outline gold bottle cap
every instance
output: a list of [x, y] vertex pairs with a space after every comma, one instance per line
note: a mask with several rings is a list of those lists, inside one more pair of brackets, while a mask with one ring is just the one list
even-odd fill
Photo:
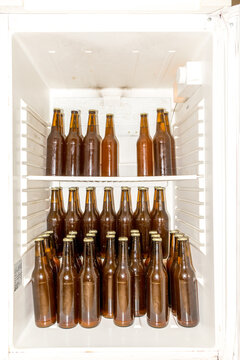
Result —
[[156, 233], [158, 234], [152, 234], [151, 236], [153, 240], [153, 238], [157, 238], [161, 237], [160, 234]]
[[139, 234], [139, 230], [137, 229], [133, 229], [129, 231], [131, 232], [130, 233], [138, 232]]
[[64, 187], [59, 187], [59, 190], [62, 190], [63, 188]]
[[115, 235], [116, 233], [116, 231], [112, 230], [108, 231], [107, 230], [107, 234], [111, 234]]
[[76, 189], [76, 187], [71, 187], [70, 186], [69, 191], [75, 191]]
[[141, 186], [143, 187], [138, 187], [138, 190], [143, 190], [144, 191], [148, 190], [148, 188], [146, 187]]
[[115, 116], [111, 113], [107, 113], [106, 116]]
[[182, 233], [177, 233], [173, 236], [179, 238], [186, 236]]
[[165, 113], [164, 112], [165, 109], [164, 108], [157, 108], [157, 112]]
[[94, 242], [94, 239], [91, 237], [86, 237], [82, 240], [85, 242]]
[[174, 234], [179, 233], [179, 230], [170, 230], [169, 232], [170, 234]]
[[110, 238], [115, 239], [115, 235], [113, 234], [108, 234], [107, 233], [106, 238]]
[[78, 114], [78, 110], [71, 110], [71, 113], [74, 114]]
[[44, 233], [44, 234], [39, 235], [39, 237], [44, 238], [49, 238], [50, 236], [50, 234], [48, 234]]
[[107, 191], [111, 191], [112, 189], [112, 187], [104, 187], [104, 192], [106, 190]]
[[190, 239], [186, 236], [181, 236], [183, 237], [179, 237], [178, 240], [179, 241], [186, 241]]
[[72, 234], [69, 234], [65, 237], [75, 239], [76, 235]]
[[140, 116], [148, 116], [148, 113], [141, 113]]
[[95, 187], [88, 187], [87, 186], [86, 191], [94, 191]]
[[168, 115], [168, 112], [166, 111], [164, 111], [164, 115]]
[[64, 239], [63, 237], [63, 242], [72, 242], [72, 238], [66, 237]]
[[77, 235], [77, 231], [69, 231], [69, 233], [67, 234], [72, 235]]
[[159, 233], [155, 230], [150, 230], [149, 233], [151, 235], [157, 235]]
[[34, 239], [35, 242], [39, 241], [43, 241], [43, 238], [42, 237], [38, 237]]
[[89, 115], [91, 113], [96, 113], [97, 111], [98, 110], [90, 109], [89, 111]]
[[130, 235], [133, 237], [140, 237], [140, 233], [139, 232], [135, 232]]
[[51, 191], [56, 191], [57, 190], [58, 192], [59, 188], [57, 187], [51, 187]]
[[159, 235], [159, 237], [152, 237], [152, 241], [162, 241], [162, 239]]
[[118, 241], [128, 241], [128, 237], [120, 237], [119, 236]]
[[153, 188], [156, 190], [165, 190], [165, 188], [160, 186], [157, 186]]
[[49, 234], [53, 234], [53, 230], [48, 230], [44, 233]]
[[54, 108], [53, 111], [56, 112], [61, 112], [63, 110], [59, 108]]
[[98, 230], [93, 229], [88, 231], [90, 232], [88, 233], [97, 234], [98, 232]]
[[121, 189], [122, 190], [129, 190], [130, 188], [126, 186], [122, 186]]

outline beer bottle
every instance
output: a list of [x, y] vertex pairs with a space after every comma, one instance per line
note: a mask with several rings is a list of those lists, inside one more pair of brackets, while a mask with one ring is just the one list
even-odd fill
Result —
[[31, 276], [33, 296], [34, 310], [35, 320], [36, 326], [43, 328], [50, 326], [56, 322], [56, 308], [54, 292], [54, 284], [53, 277], [52, 273], [47, 265], [47, 260], [44, 254], [43, 242], [43, 238], [35, 238], [35, 266]]
[[116, 230], [116, 214], [114, 209], [114, 205], [112, 189], [111, 187], [105, 187], [104, 190], [104, 196], [103, 209], [101, 214], [100, 215], [100, 251], [101, 257], [105, 258], [106, 252], [107, 239], [106, 238], [107, 232], [110, 230]]
[[148, 123], [147, 114], [141, 114], [140, 133], [139, 137], [137, 141], [137, 172], [138, 176], [153, 176], [153, 146], [152, 139], [149, 134], [148, 127]]
[[140, 187], [142, 188], [139, 188], [137, 206], [137, 211], [135, 212], [134, 221], [134, 227], [140, 231], [141, 237], [141, 245], [142, 255], [144, 259], [146, 259], [148, 255], [149, 251], [149, 232], [151, 228], [151, 220], [149, 212], [148, 188], [144, 187]]
[[100, 163], [101, 165], [101, 136], [97, 133], [96, 114], [96, 110], [89, 110], [89, 114], [88, 123], [87, 133], [83, 141], [83, 176], [100, 176], [101, 174]]
[[178, 264], [178, 239], [184, 236], [185, 235], [181, 233], [177, 233], [175, 234], [174, 235], [174, 254], [172, 264], [170, 268], [170, 282], [171, 286], [170, 290], [171, 296], [170, 294], [171, 300], [171, 302], [172, 312], [175, 317], [177, 313], [176, 288], [175, 290], [175, 274], [177, 270]]
[[54, 109], [53, 119], [52, 124], [51, 131], [47, 139], [47, 148], [46, 171], [46, 175], [56, 176], [60, 176], [63, 175], [64, 153], [64, 148], [65, 142], [63, 137], [60, 131], [60, 109]]
[[63, 250], [62, 265], [58, 277], [58, 293], [57, 298], [58, 302], [57, 311], [57, 320], [59, 327], [64, 328], [71, 328], [75, 327], [78, 323], [78, 296], [77, 298], [78, 290], [78, 277], [76, 269], [74, 265], [73, 255], [72, 251], [73, 247], [72, 243], [72, 239], [68, 238], [64, 238], [63, 241], [64, 245]]
[[118, 176], [118, 141], [115, 135], [114, 130], [113, 119], [113, 115], [111, 114], [107, 114], [106, 119], [106, 125], [105, 136], [102, 142], [102, 176]]
[[80, 205], [79, 189], [78, 187], [75, 187], [76, 191], [76, 202], [77, 212], [80, 217], [81, 218], [82, 218], [82, 214], [83, 216]]
[[106, 235], [107, 241], [107, 245], [106, 254], [103, 265], [102, 270], [102, 275], [101, 280], [102, 284], [101, 288], [102, 302], [102, 315], [107, 318], [113, 318], [114, 306], [114, 294], [113, 279], [116, 268], [115, 247], [115, 235], [108, 234]]
[[128, 246], [129, 252], [131, 247], [130, 231], [132, 228], [133, 222], [133, 218], [131, 206], [131, 201], [130, 188], [126, 187], [122, 187], [121, 190], [121, 203], [120, 208], [117, 215], [117, 231], [118, 237], [128, 237]]
[[155, 187], [154, 201], [151, 220], [151, 228], [152, 230], [156, 230], [160, 235], [162, 239], [162, 243], [163, 259], [167, 258], [168, 254], [169, 247], [168, 230], [168, 217], [167, 213], [165, 209], [165, 199], [164, 188], [162, 187]]
[[182, 237], [178, 239], [178, 266], [174, 276], [174, 280], [176, 283], [176, 292], [177, 314], [177, 321], [179, 325], [186, 327], [193, 327], [199, 324], [199, 314], [198, 291], [198, 286], [195, 272], [191, 264], [189, 237]]
[[114, 276], [114, 321], [115, 325], [123, 327], [132, 325], [134, 320], [133, 290], [133, 275], [129, 265], [128, 256], [128, 237], [119, 237], [118, 240], [119, 244], [118, 257], [118, 264]]
[[60, 213], [63, 219], [64, 220], [66, 216], [66, 212], [64, 208], [63, 199], [63, 188], [61, 187], [59, 187], [59, 207]]
[[157, 117], [156, 132], [153, 139], [154, 158], [154, 162], [155, 176], [168, 175], [172, 175], [171, 152], [171, 144], [170, 137], [166, 130], [166, 126], [164, 120], [164, 109], [157, 109]]
[[81, 257], [82, 253], [78, 253], [77, 250], [77, 235], [78, 235], [77, 231], [70, 231], [69, 233], [70, 237], [72, 235], [74, 235], [74, 240], [73, 238], [74, 246], [74, 254], [76, 258], [76, 261], [78, 265], [79, 270], [80, 269], [82, 264]]
[[80, 287], [79, 296], [79, 321], [80, 325], [87, 328], [91, 328], [97, 326], [100, 321], [100, 281], [98, 272], [94, 263], [93, 254], [93, 238], [84, 238], [84, 249], [83, 266], [79, 278]]
[[56, 254], [56, 247], [55, 247], [53, 231], [51, 230], [47, 231], [44, 233], [49, 235], [49, 239], [50, 247], [53, 258], [53, 260], [57, 268], [57, 273], [60, 269], [60, 263], [59, 259]]
[[163, 264], [162, 248], [161, 243], [161, 238], [153, 237], [152, 240], [152, 260], [151, 265], [147, 273], [147, 277], [146, 281], [147, 287], [147, 321], [149, 325], [153, 327], [160, 328], [165, 327], [168, 323], [169, 316], [168, 301], [168, 279], [166, 270]]
[[145, 277], [144, 266], [142, 260], [141, 251], [140, 238], [140, 234], [136, 233], [133, 233], [132, 238], [132, 246], [130, 260], [130, 265], [133, 275], [133, 288], [134, 310], [134, 316], [136, 317], [143, 316], [146, 312], [145, 288]]
[[158, 233], [154, 234], [156, 233], [152, 234], [151, 235], [151, 245], [149, 251], [149, 255], [147, 259], [145, 261], [145, 270], [146, 274], [147, 274], [152, 265], [152, 243], [153, 239], [161, 239], [160, 235]]
[[69, 188], [68, 209], [65, 219], [65, 234], [67, 234], [71, 231], [77, 231], [76, 240], [76, 252], [77, 254], [81, 254], [82, 250], [81, 227], [81, 219], [77, 211], [76, 196], [76, 190], [74, 187], [70, 187], [72, 188]]
[[60, 117], [60, 132], [64, 139], [64, 140], [66, 139], [64, 125], [64, 112], [61, 108], [60, 112], [61, 110]]
[[152, 243], [152, 237], [153, 235], [157, 235], [158, 233], [158, 232], [154, 230], [150, 230], [149, 233], [149, 251], [148, 256], [145, 261], [144, 266], [145, 264], [145, 269], [147, 270], [149, 264], [151, 259], [152, 247], [151, 249]]
[[167, 264], [168, 282], [168, 295], [169, 307], [171, 307], [171, 281], [170, 270], [173, 262], [174, 254], [175, 238], [175, 234], [179, 233], [179, 231], [177, 230], [172, 230], [169, 232], [170, 236], [170, 254], [167, 260]]
[[56, 188], [51, 188], [51, 205], [49, 213], [47, 217], [47, 230], [52, 230], [53, 232], [54, 244], [55, 242], [57, 256], [61, 256], [62, 254], [63, 242], [62, 243], [64, 228], [64, 223], [59, 210], [59, 193], [58, 188], [54, 187]]
[[166, 130], [170, 137], [171, 149], [171, 155], [172, 171], [172, 175], [176, 175], [176, 163], [175, 146], [175, 142], [174, 138], [171, 133], [170, 128], [168, 114], [168, 112], [164, 112], [164, 121], [165, 119]]
[[82, 226], [83, 236], [85, 237], [87, 233], [91, 230], [97, 230], [95, 242], [95, 246], [98, 254], [99, 248], [99, 236], [97, 236], [99, 231], [100, 226], [99, 225], [99, 219], [98, 214], [96, 211], [94, 191], [94, 187], [88, 187], [86, 190], [86, 195], [85, 210], [83, 214], [82, 221]]
[[81, 261], [80, 256], [78, 257], [76, 253], [76, 235], [74, 234], [69, 234], [65, 237], [71, 239], [72, 241], [72, 253], [73, 263], [75, 268], [78, 274], [80, 272], [81, 266]]
[[95, 242], [96, 237], [96, 233], [95, 232], [91, 232], [91, 229], [90, 232], [86, 234], [86, 238], [92, 238], [93, 240], [93, 258], [96, 269], [98, 270], [99, 276], [101, 276], [101, 270], [102, 266], [101, 259], [97, 254]]
[[43, 234], [42, 233], [41, 238], [43, 238], [44, 251], [47, 261], [52, 272], [54, 284], [55, 290], [56, 292], [57, 286], [57, 277], [58, 269], [56, 263], [54, 262], [53, 257], [50, 246], [50, 239], [49, 241], [50, 235], [48, 234]]
[[81, 160], [82, 140], [79, 134], [79, 116], [78, 111], [71, 111], [71, 117], [69, 133], [66, 139], [66, 158], [65, 175], [68, 176], [78, 176], [82, 175], [81, 172]]

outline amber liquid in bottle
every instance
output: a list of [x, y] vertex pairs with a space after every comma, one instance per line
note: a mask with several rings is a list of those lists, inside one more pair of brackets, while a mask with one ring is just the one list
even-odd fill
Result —
[[56, 254], [56, 249], [54, 239], [53, 231], [51, 230], [47, 231], [46, 230], [46, 234], [50, 235], [49, 236], [49, 243], [53, 260], [57, 269], [57, 272], [59, 272], [60, 268], [60, 261]]
[[133, 324], [134, 318], [133, 290], [133, 275], [129, 265], [128, 256], [128, 239], [125, 237], [121, 237], [117, 240], [119, 241], [118, 260], [118, 264], [114, 276], [114, 321], [115, 325], [123, 327], [129, 326]]
[[63, 188], [61, 187], [59, 187], [59, 205], [60, 215], [62, 216], [63, 220], [64, 220], [66, 216], [66, 212], [64, 208], [63, 197]]
[[51, 191], [51, 205], [49, 213], [47, 217], [47, 230], [53, 230], [53, 234], [54, 242], [55, 243], [57, 256], [61, 256], [62, 254], [63, 244], [62, 239], [63, 241], [64, 223], [60, 213], [59, 206], [59, 195], [58, 188], [52, 188]]
[[59, 109], [54, 109], [53, 119], [52, 124], [51, 131], [48, 137], [47, 142], [47, 150], [46, 171], [46, 175], [48, 175], [55, 176], [53, 175], [59, 176], [63, 175], [63, 165], [65, 160], [64, 157], [64, 152], [65, 142], [63, 137], [61, 133], [60, 124], [60, 120], [61, 122], [60, 116], [61, 114]]
[[170, 137], [171, 149], [171, 155], [172, 171], [172, 175], [176, 175], [176, 155], [175, 146], [175, 142], [174, 138], [171, 133], [170, 128], [168, 114], [168, 112], [164, 112], [164, 117], [167, 133], [168, 133]]
[[168, 299], [168, 279], [166, 270], [163, 264], [162, 249], [161, 243], [161, 239], [153, 238], [152, 245], [152, 261], [149, 268], [146, 281], [147, 287], [147, 321], [150, 326], [160, 328], [165, 327], [168, 323], [169, 318]]
[[145, 271], [144, 266], [142, 260], [140, 240], [140, 236], [135, 233], [132, 237], [132, 246], [130, 260], [130, 265], [133, 275], [133, 291], [134, 313], [135, 317], [143, 316], [146, 312], [146, 300], [145, 295], [146, 297], [145, 280]]
[[151, 220], [149, 212], [148, 188], [141, 187], [143, 188], [139, 188], [138, 194], [137, 207], [136, 211], [134, 215], [134, 228], [138, 229], [141, 235], [141, 245], [142, 255], [144, 259], [146, 259], [149, 253], [149, 244], [150, 240], [149, 236], [149, 232], [151, 228]]
[[170, 271], [173, 261], [174, 256], [175, 238], [175, 234], [179, 233], [178, 232], [178, 230], [172, 230], [169, 232], [170, 236], [170, 252], [169, 256], [167, 260], [167, 264], [168, 282], [168, 295], [169, 307], [171, 307], [171, 280]]
[[93, 239], [84, 239], [84, 251], [83, 266], [79, 276], [80, 289], [79, 294], [79, 321], [80, 325], [87, 328], [91, 328], [97, 326], [100, 321], [100, 281], [98, 271], [95, 266], [93, 256]]
[[82, 175], [81, 171], [81, 167], [82, 153], [81, 155], [82, 147], [82, 140], [79, 134], [79, 116], [78, 111], [71, 111], [71, 117], [69, 133], [66, 139], [66, 156], [65, 175], [68, 176], [78, 176]]
[[172, 175], [172, 163], [171, 146], [171, 142], [170, 137], [166, 129], [166, 126], [164, 120], [164, 109], [157, 109], [157, 119], [156, 132], [153, 139], [154, 159], [154, 164], [155, 176], [159, 176], [164, 175], [162, 176]]
[[96, 115], [96, 111], [90, 109], [89, 114], [87, 133], [83, 141], [83, 155], [84, 159], [83, 164], [83, 176], [101, 176], [101, 138], [97, 131]]
[[72, 243], [72, 239], [66, 238], [65, 237], [64, 241], [62, 264], [61, 269], [58, 276], [58, 293], [57, 298], [58, 302], [57, 311], [57, 319], [58, 325], [62, 328], [71, 328], [75, 327], [78, 323], [78, 277], [76, 269], [74, 265], [73, 255], [72, 250], [73, 248]]
[[162, 245], [163, 257], [164, 259], [168, 257], [169, 248], [168, 221], [168, 216], [165, 207], [165, 196], [164, 191], [165, 189], [161, 187], [155, 187], [154, 201], [153, 208], [153, 209], [151, 213], [151, 228], [152, 230], [156, 230], [161, 236], [162, 240]]
[[108, 187], [107, 186], [104, 190], [104, 196], [103, 209], [101, 214], [100, 215], [100, 253], [102, 258], [105, 258], [106, 253], [107, 241], [106, 236], [108, 231], [116, 230], [116, 214], [114, 208], [113, 195], [112, 188]]
[[76, 193], [76, 188], [69, 188], [68, 209], [65, 219], [65, 234], [69, 234], [70, 231], [77, 231], [76, 238], [75, 249], [77, 254], [81, 254], [83, 246], [82, 244], [81, 223], [81, 219], [77, 210]]
[[114, 312], [114, 274], [116, 269], [115, 246], [115, 235], [107, 235], [107, 250], [105, 259], [102, 268], [102, 273], [101, 280], [102, 286], [101, 285], [102, 308], [102, 315], [107, 318], [113, 318]]
[[199, 314], [198, 291], [198, 286], [195, 272], [192, 266], [191, 261], [190, 250], [190, 246], [188, 238], [183, 237], [178, 239], [178, 268], [175, 274], [174, 280], [175, 280], [177, 311], [177, 321], [179, 325], [186, 327], [193, 327], [199, 324]]
[[178, 247], [179, 243], [178, 242], [178, 238], [182, 237], [184, 235], [180, 233], [176, 233], [178, 234], [174, 234], [174, 254], [172, 264], [170, 270], [170, 278], [171, 290], [170, 288], [171, 294], [171, 306], [173, 315], [175, 315], [176, 317], [177, 311], [177, 306], [175, 282], [175, 273], [177, 272], [178, 266]]
[[139, 137], [137, 141], [137, 175], [140, 176], [153, 176], [153, 146], [152, 139], [149, 134], [148, 127], [148, 123], [147, 114], [141, 114], [140, 133]]
[[36, 326], [43, 328], [50, 326], [56, 322], [56, 308], [54, 292], [54, 284], [52, 272], [47, 264], [47, 260], [44, 254], [43, 243], [43, 239], [35, 240], [35, 266], [31, 277], [32, 283], [33, 298], [34, 308], [35, 322]]
[[107, 114], [105, 136], [102, 142], [102, 176], [118, 176], [118, 141], [116, 137], [114, 132], [113, 115], [111, 114]]
[[121, 203], [120, 208], [117, 215], [117, 233], [118, 237], [128, 237], [128, 248], [130, 252], [131, 245], [131, 241], [130, 232], [133, 227], [133, 216], [131, 206], [131, 204], [130, 189], [126, 187], [122, 187], [121, 196]]
[[95, 189], [91, 187], [90, 187], [86, 189], [86, 193], [85, 210], [83, 214], [82, 221], [82, 226], [83, 236], [85, 237], [87, 233], [91, 230], [97, 230], [96, 238], [95, 239], [95, 244], [96, 250], [98, 253], [99, 247], [99, 237], [98, 235], [100, 226], [99, 225], [99, 219], [95, 204], [95, 195], [94, 191]]
[[44, 250], [45, 255], [50, 268], [52, 272], [54, 284], [54, 292], [56, 295], [57, 284], [57, 280], [58, 268], [53, 258], [53, 255], [50, 247], [49, 234], [43, 234], [41, 237], [43, 238]]

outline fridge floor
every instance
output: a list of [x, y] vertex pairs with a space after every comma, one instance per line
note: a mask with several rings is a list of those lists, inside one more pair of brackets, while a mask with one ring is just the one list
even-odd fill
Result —
[[197, 327], [187, 329], [177, 325], [174, 317], [170, 315], [169, 323], [167, 327], [162, 329], [156, 329], [149, 327], [146, 320], [146, 316], [140, 318], [136, 318], [132, 326], [125, 328], [121, 328], [114, 325], [112, 320], [106, 319], [102, 317], [101, 322], [96, 328], [90, 329], [84, 329], [79, 325], [72, 329], [64, 330], [58, 327], [57, 324], [45, 329], [36, 328], [33, 317], [17, 340], [14, 345], [16, 349], [45, 348], [78, 348], [76, 347], [87, 348], [116, 347], [151, 347], [178, 348], [210, 348], [214, 346], [213, 330], [201, 323]]

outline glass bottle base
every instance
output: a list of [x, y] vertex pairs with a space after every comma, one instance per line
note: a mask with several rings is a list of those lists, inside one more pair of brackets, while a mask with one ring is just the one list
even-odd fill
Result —
[[149, 326], [156, 328], [163, 328], [167, 326], [168, 325], [168, 321], [166, 322], [167, 321], [161, 322], [154, 322], [150, 321], [147, 317], [147, 322]]
[[127, 321], [119, 321], [114, 319], [114, 323], [116, 326], [123, 327], [127, 327], [132, 325], [134, 321], [135, 320]]

